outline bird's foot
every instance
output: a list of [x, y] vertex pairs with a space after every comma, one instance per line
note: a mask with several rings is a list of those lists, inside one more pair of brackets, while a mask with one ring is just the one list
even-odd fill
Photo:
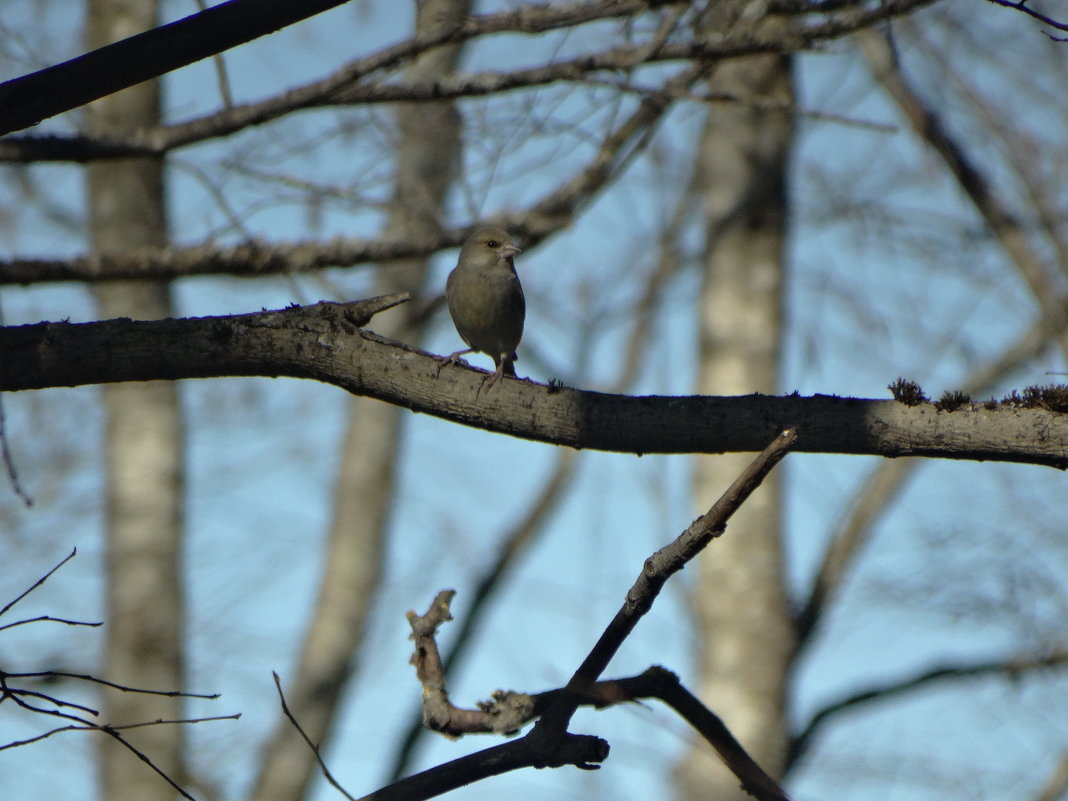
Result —
[[449, 364], [461, 364], [470, 368], [470, 364], [461, 356], [472, 351], [470, 349], [455, 352], [445, 357], [439, 357], [440, 361], [436, 374], [436, 378], [440, 376], [440, 372]]
[[514, 369], [509, 361], [501, 361], [497, 366], [495, 372], [483, 380], [482, 387], [487, 390], [500, 381], [505, 376], [516, 377]]

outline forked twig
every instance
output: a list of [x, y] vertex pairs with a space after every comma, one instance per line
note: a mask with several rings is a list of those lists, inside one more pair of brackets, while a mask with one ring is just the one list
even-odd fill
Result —
[[[696, 520], [676, 540], [649, 557], [623, 605], [566, 687], [543, 697], [547, 707], [535, 726], [525, 737], [438, 766], [389, 785], [359, 801], [420, 801], [490, 776], [525, 767], [556, 767], [569, 764], [584, 769], [596, 769], [609, 753], [608, 743], [596, 737], [571, 734], [566, 729], [578, 705], [596, 702], [598, 688], [621, 683], [597, 682], [601, 672], [637, 623], [650, 608], [666, 581], [725, 530], [727, 521], [785, 455], [798, 437], [795, 429], [787, 429], [769, 444], [706, 514]], [[417, 648], [413, 660], [431, 707], [426, 716], [451, 722], [454, 710], [469, 717], [486, 732], [516, 729], [510, 720], [493, 720], [492, 704], [484, 704], [480, 710], [459, 710], [448, 702], [441, 660], [434, 637], [436, 627], [452, 617], [448, 607], [454, 593], [449, 589], [438, 594], [426, 615], [408, 614]], [[750, 792], [763, 801], [786, 801], [787, 795], [752, 761], [718, 718], [675, 680], [676, 689], [663, 689], [659, 696], [683, 714], [709, 741]], [[516, 701], [510, 712], [526, 715], [529, 697], [516, 693], [501, 693], [496, 700]], [[647, 680], [672, 674], [654, 668]]]

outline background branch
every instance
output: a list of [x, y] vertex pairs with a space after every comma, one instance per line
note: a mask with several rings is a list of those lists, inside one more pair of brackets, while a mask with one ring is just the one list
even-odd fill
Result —
[[1061, 651], [1034, 657], [989, 661], [970, 664], [947, 665], [929, 669], [914, 676], [873, 687], [869, 689], [851, 694], [827, 705], [814, 714], [800, 731], [792, 738], [788, 751], [788, 764], [792, 765], [804, 756], [816, 735], [833, 717], [856, 707], [893, 698], [938, 682], [992, 675], [1014, 677], [1026, 672], [1054, 667], [1061, 667], [1068, 663], [1068, 652]]

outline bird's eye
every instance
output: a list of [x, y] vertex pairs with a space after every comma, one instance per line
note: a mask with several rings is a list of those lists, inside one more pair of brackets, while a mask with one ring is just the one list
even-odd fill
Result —
[[500, 247], [501, 243], [495, 239], [487, 240], [487, 245], [491, 248], [496, 248]]

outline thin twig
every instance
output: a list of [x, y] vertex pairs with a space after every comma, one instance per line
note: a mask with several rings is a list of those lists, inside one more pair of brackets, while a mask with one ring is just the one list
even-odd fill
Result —
[[104, 624], [100, 622], [81, 621], [54, 617], [47, 615], [43, 615], [37, 617], [20, 620], [6, 625], [0, 626], [0, 631], [2, 631], [19, 626], [39, 622], [56, 622], [72, 626], [100, 627]]
[[68, 713], [36, 707], [27, 703], [17, 696], [5, 692], [5, 697], [11, 697], [16, 704], [29, 711], [44, 715], [48, 715], [75, 722], [87, 729], [100, 732], [113, 738], [142, 761], [184, 798], [190, 801], [197, 800], [186, 791], [164, 771], [155, 764], [148, 756], [133, 745], [120, 734], [117, 727], [98, 724]]
[[329, 770], [321, 755], [319, 746], [314, 743], [306, 733], [288, 707], [280, 682], [280, 678], [276, 672], [272, 671], [272, 675], [279, 695], [281, 707], [284, 714], [308, 745], [318, 762], [324, 776], [330, 784], [350, 801], [357, 801], [337, 781]]
[[211, 694], [202, 694], [171, 690], [156, 690], [137, 688], [119, 684], [87, 674], [78, 674], [61, 671], [41, 671], [37, 672], [11, 673], [4, 672], [2, 675], [7, 678], [37, 678], [44, 679], [65, 678], [82, 680], [106, 686], [123, 692], [170, 697], [192, 698], [207, 700], [216, 700], [221, 696], [217, 693]]
[[21, 499], [27, 508], [32, 507], [34, 502], [31, 496], [24, 490], [19, 479], [8, 437], [6, 425], [6, 415], [2, 395], [0, 395], [0, 450], [10, 484], [17, 497]]
[[19, 602], [40, 586], [44, 584], [56, 571], [75, 556], [77, 551], [75, 546], [69, 554], [40, 578], [31, 586], [21, 594], [6, 605], [0, 611], [0, 617], [4, 614]]
[[[1011, 0], [988, 0], [988, 1], [1000, 6], [1020, 11], [1058, 30], [1068, 31], [1068, 23], [1062, 23], [1027, 6], [1027, 0], [1018, 0], [1016, 3]], [[1065, 41], [1064, 39], [1050, 36], [1051, 35], [1045, 34], [1056, 41]]]

